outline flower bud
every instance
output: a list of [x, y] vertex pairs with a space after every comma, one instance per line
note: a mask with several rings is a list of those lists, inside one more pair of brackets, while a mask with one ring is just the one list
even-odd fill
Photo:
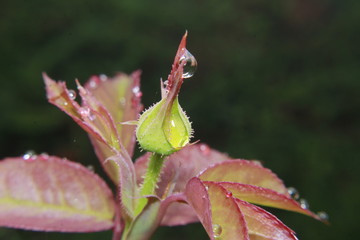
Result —
[[137, 139], [142, 148], [147, 151], [165, 155], [169, 155], [179, 150], [188, 144], [190, 140], [192, 130], [191, 125], [187, 117], [178, 102], [177, 96], [169, 110], [166, 107], [166, 99], [163, 99], [142, 114], [140, 118], [136, 132]]
[[161, 85], [162, 99], [157, 103], [142, 114], [139, 119], [136, 131], [137, 139], [140, 145], [144, 150], [163, 155], [169, 155], [181, 149], [189, 143], [192, 133], [191, 124], [178, 102], [178, 95], [184, 78], [188, 78], [192, 76], [196, 67], [196, 60], [188, 51], [185, 47], [187, 32], [182, 39], [177, 52], [172, 69], [166, 82], [166, 90], [162, 83]]

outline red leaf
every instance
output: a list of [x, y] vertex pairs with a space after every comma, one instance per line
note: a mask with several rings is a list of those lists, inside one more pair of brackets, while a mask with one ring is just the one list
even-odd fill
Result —
[[249, 202], [261, 205], [283, 209], [300, 213], [311, 216], [319, 220], [320, 220], [318, 216], [307, 209], [302, 208], [298, 202], [291, 198], [287, 195], [279, 193], [270, 189], [260, 187], [256, 186], [239, 183], [225, 182], [218, 182], [221, 186], [225, 188], [229, 191], [232, 192], [233, 196], [239, 199]]
[[119, 74], [110, 80], [105, 76], [92, 76], [85, 85], [85, 87], [91, 95], [94, 98], [108, 111], [115, 123], [116, 129], [123, 145], [128, 152], [132, 157], [135, 144], [135, 125], [125, 125], [120, 123], [129, 121], [133, 121], [137, 119], [139, 114], [142, 109], [142, 106], [140, 102], [142, 94], [140, 90], [140, 71], [137, 71], [128, 76], [124, 74]]
[[194, 178], [189, 181], [185, 192], [188, 202], [194, 209], [208, 234], [212, 240], [221, 238], [222, 239], [242, 239], [249, 240], [246, 223], [244, 217], [235, 200], [225, 189], [216, 183], [208, 182], [206, 184], [202, 183], [200, 179]]
[[271, 214], [260, 208], [256, 206], [241, 200], [237, 199], [235, 201], [243, 214], [245, 218], [249, 233], [252, 236], [251, 239], [276, 240], [297, 240], [293, 231], [281, 222], [281, 221]]
[[85, 232], [105, 230], [113, 227], [113, 218], [115, 210], [113, 196], [111, 191], [102, 179], [81, 165], [64, 159], [40, 155], [31, 157], [28, 161], [21, 158], [7, 158], [0, 162], [0, 226], [47, 231], [78, 232]]
[[65, 82], [56, 82], [52, 80], [45, 74], [44, 75], [48, 100], [65, 112], [77, 122], [89, 135], [95, 148], [96, 153], [108, 174], [115, 183], [118, 183], [119, 178], [116, 163], [105, 164], [106, 159], [111, 156], [122, 154], [124, 158], [128, 158], [127, 150], [132, 154], [134, 143], [134, 126], [123, 126], [119, 122], [130, 120], [135, 120], [141, 108], [139, 92], [132, 89], [139, 89], [139, 73], [135, 72], [132, 76], [119, 75], [112, 79], [102, 81], [100, 77], [94, 77], [88, 82], [86, 90], [78, 82], [78, 87], [82, 101], [81, 107], [74, 99], [74, 92], [67, 89]]
[[273, 173], [268, 169], [263, 167], [259, 164], [251, 161], [243, 160], [233, 160], [227, 161], [212, 166], [199, 175], [199, 178], [204, 181], [223, 182], [235, 182], [244, 184], [248, 184], [270, 189], [288, 196], [287, 189], [281, 180]]

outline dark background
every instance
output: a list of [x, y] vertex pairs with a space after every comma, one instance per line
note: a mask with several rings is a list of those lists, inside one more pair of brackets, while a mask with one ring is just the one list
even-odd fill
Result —
[[[300, 239], [353, 239], [357, 237], [359, 225], [359, 196], [360, 84], [360, 2], [356, 0], [235, 0], [229, 1], [213, 0], [171, 1], [161, 0], [147, 1], [121, 0], [99, 1], [91, 0], [53, 1], [4, 0], [0, 5], [0, 157], [17, 156], [30, 149], [69, 158], [87, 165], [94, 165], [96, 173], [103, 174], [85, 133], [67, 116], [46, 101], [41, 72], [46, 71], [52, 78], [66, 80], [70, 87], [74, 87], [74, 78], [84, 82], [93, 74], [106, 74], [110, 76], [119, 71], [130, 73], [138, 68], [143, 70], [142, 80], [143, 100], [146, 107], [160, 99], [159, 78], [167, 78], [179, 41], [187, 28], [189, 32], [188, 47], [200, 64], [194, 77], [185, 81], [180, 98], [181, 104], [191, 118], [195, 132], [195, 138], [236, 158], [259, 159], [281, 177], [287, 185], [296, 187], [314, 211], [325, 210], [330, 216], [331, 225], [327, 226], [308, 217], [284, 211], [271, 211], [296, 231]], [[111, 239], [111, 232], [76, 234], [42, 233], [1, 228], [0, 239]], [[163, 227], [158, 230], [152, 239], [208, 239], [200, 223], [187, 226], [171, 228]]]

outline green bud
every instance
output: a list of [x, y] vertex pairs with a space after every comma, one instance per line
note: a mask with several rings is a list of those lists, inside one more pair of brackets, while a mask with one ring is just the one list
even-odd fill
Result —
[[190, 122], [179, 104], [177, 96], [171, 106], [167, 106], [166, 98], [163, 99], [142, 114], [139, 120], [136, 132], [137, 139], [140, 145], [144, 150], [164, 155], [169, 155], [179, 150], [188, 144], [190, 140], [192, 131]]
[[163, 155], [169, 155], [181, 149], [189, 143], [192, 133], [191, 124], [178, 102], [178, 95], [184, 78], [189, 78], [193, 75], [197, 65], [196, 60], [190, 52], [186, 48], [186, 40], [187, 34], [186, 32], [181, 41], [176, 55], [174, 61], [173, 66], [167, 81], [165, 81], [166, 89], [161, 83], [162, 100], [146, 111], [140, 116], [136, 132], [137, 139], [141, 147], [147, 151]]

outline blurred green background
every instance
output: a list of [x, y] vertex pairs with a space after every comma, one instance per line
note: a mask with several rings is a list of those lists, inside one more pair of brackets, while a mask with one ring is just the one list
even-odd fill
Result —
[[[70, 87], [74, 87], [74, 78], [84, 82], [93, 74], [106, 74], [110, 76], [119, 71], [128, 73], [141, 68], [144, 105], [148, 107], [160, 98], [159, 79], [167, 77], [179, 42], [185, 30], [189, 30], [188, 47], [199, 63], [196, 75], [183, 84], [180, 101], [193, 122], [195, 138], [236, 158], [259, 159], [281, 177], [287, 185], [296, 187], [314, 211], [325, 210], [330, 216], [331, 225], [327, 226], [303, 215], [280, 211], [271, 211], [298, 233], [299, 239], [355, 239], [358, 232], [358, 205], [360, 201], [359, 186], [360, 94], [360, 2], [356, 0], [231, 0], [136, 1], [106, 0], [39, 1], [4, 0], [0, 4], [0, 157], [21, 155], [27, 150], [43, 151], [95, 166], [96, 172], [103, 174], [85, 133], [68, 117], [46, 101], [41, 72], [45, 71], [54, 79], [66, 80]], [[79, 234], [43, 233], [1, 228], [0, 239], [20, 240], [25, 239], [111, 239], [111, 232]], [[156, 233], [152, 239], [208, 239], [200, 224], [193, 224], [188, 226], [171, 228], [162, 227]]]

